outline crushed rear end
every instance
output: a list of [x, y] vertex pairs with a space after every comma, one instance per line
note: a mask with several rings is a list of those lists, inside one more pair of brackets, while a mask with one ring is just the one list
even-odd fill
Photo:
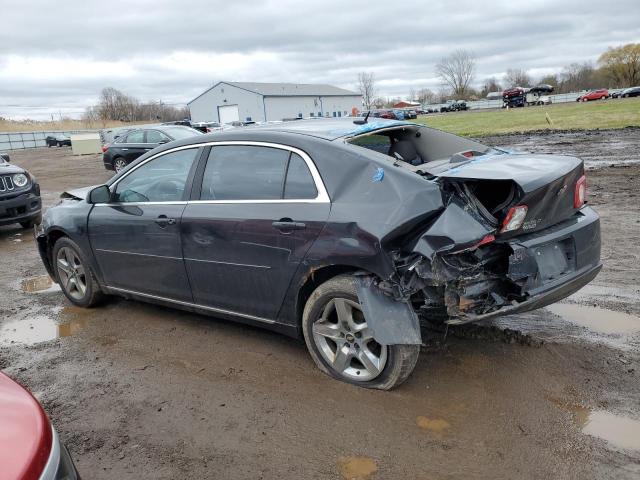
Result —
[[[409, 170], [440, 187], [443, 208], [430, 214], [425, 222], [397, 235], [393, 234], [381, 239], [382, 247], [393, 257], [395, 274], [372, 283], [387, 296], [408, 305], [423, 318], [443, 321], [449, 324], [461, 324], [543, 307], [570, 295], [591, 281], [601, 269], [599, 216], [584, 202], [586, 183], [583, 161], [575, 157], [507, 152], [430, 128], [402, 126], [396, 129], [377, 130], [373, 135], [390, 135], [388, 155], [397, 157], [394, 166]], [[359, 294], [362, 300], [372, 292], [361, 288]], [[373, 149], [363, 141], [355, 141], [358, 145]]]
[[441, 185], [446, 201], [445, 209], [426, 231], [416, 236], [400, 251], [395, 252], [401, 283], [407, 287], [413, 307], [426, 317], [445, 317], [448, 324], [460, 324], [543, 307], [570, 295], [592, 280], [600, 270], [600, 228], [598, 215], [584, 204], [585, 179], [583, 162], [577, 158], [541, 155], [472, 152], [463, 160], [455, 159], [439, 171], [438, 166], [431, 166], [431, 174], [416, 168], [417, 173], [430, 176]]

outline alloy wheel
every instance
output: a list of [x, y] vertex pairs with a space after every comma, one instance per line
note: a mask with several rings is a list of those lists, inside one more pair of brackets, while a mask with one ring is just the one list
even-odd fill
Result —
[[114, 163], [114, 167], [117, 174], [127, 166], [127, 164], [125, 160], [118, 158], [120, 159], [116, 159]]
[[322, 315], [312, 326], [313, 339], [323, 359], [333, 368], [335, 372], [348, 379], [358, 381], [368, 381], [372, 380], [381, 374], [387, 362], [388, 350], [387, 346], [379, 344], [373, 337], [373, 331], [369, 328], [359, 303], [344, 298], [335, 298], [330, 300], [322, 311]]
[[87, 284], [86, 271], [79, 257], [75, 251], [68, 247], [63, 247], [57, 252], [56, 264], [59, 278], [62, 286], [67, 294], [77, 300], [83, 300], [87, 289]]

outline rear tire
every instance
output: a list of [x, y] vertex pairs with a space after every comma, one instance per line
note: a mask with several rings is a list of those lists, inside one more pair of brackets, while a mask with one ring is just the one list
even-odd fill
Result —
[[124, 169], [127, 165], [127, 163], [125, 159], [121, 157], [119, 157], [115, 159], [113, 164], [115, 172], [118, 173]]
[[51, 260], [57, 282], [59, 283], [63, 292], [69, 301], [75, 305], [81, 307], [88, 308], [97, 304], [105, 297], [101, 291], [98, 283], [80, 247], [70, 239], [66, 237], [60, 237], [53, 246]]
[[389, 390], [401, 384], [409, 377], [417, 362], [420, 350], [420, 345], [380, 345], [374, 339], [363, 315], [357, 296], [354, 277], [350, 275], [339, 275], [322, 284], [311, 294], [305, 306], [302, 319], [302, 326], [304, 337], [309, 353], [320, 370], [334, 378], [355, 385], [372, 389]]

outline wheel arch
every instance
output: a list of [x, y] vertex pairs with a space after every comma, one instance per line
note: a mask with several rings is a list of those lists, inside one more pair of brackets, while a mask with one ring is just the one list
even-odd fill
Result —
[[297, 293], [295, 313], [296, 317], [296, 325], [301, 328], [303, 312], [308, 299], [316, 288], [330, 279], [342, 274], [351, 273], [358, 271], [364, 271], [360, 268], [352, 265], [345, 265], [333, 264], [320, 267], [311, 268], [306, 275]]

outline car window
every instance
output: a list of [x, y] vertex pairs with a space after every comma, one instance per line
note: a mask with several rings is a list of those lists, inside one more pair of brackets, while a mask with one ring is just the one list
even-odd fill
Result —
[[161, 132], [156, 130], [147, 130], [146, 144], [147, 143], [159, 143], [163, 141], [167, 142], [171, 141], [171, 139]]
[[212, 148], [208, 159], [203, 178], [201, 194], [201, 200], [259, 200], [282, 199], [283, 183], [286, 167], [290, 152], [286, 150], [268, 147], [235, 145], [233, 146], [218, 146]]
[[318, 193], [311, 173], [305, 161], [297, 153], [292, 153], [287, 171], [287, 175], [285, 183], [284, 199], [311, 199], [316, 198]]
[[114, 202], [156, 202], [179, 201], [183, 200], [188, 175], [197, 153], [197, 147], [168, 153], [152, 160], [134, 170], [118, 182], [114, 194]]
[[127, 141], [123, 143], [144, 143], [144, 132], [143, 130], [139, 130], [130, 133], [127, 135], [126, 140]]

